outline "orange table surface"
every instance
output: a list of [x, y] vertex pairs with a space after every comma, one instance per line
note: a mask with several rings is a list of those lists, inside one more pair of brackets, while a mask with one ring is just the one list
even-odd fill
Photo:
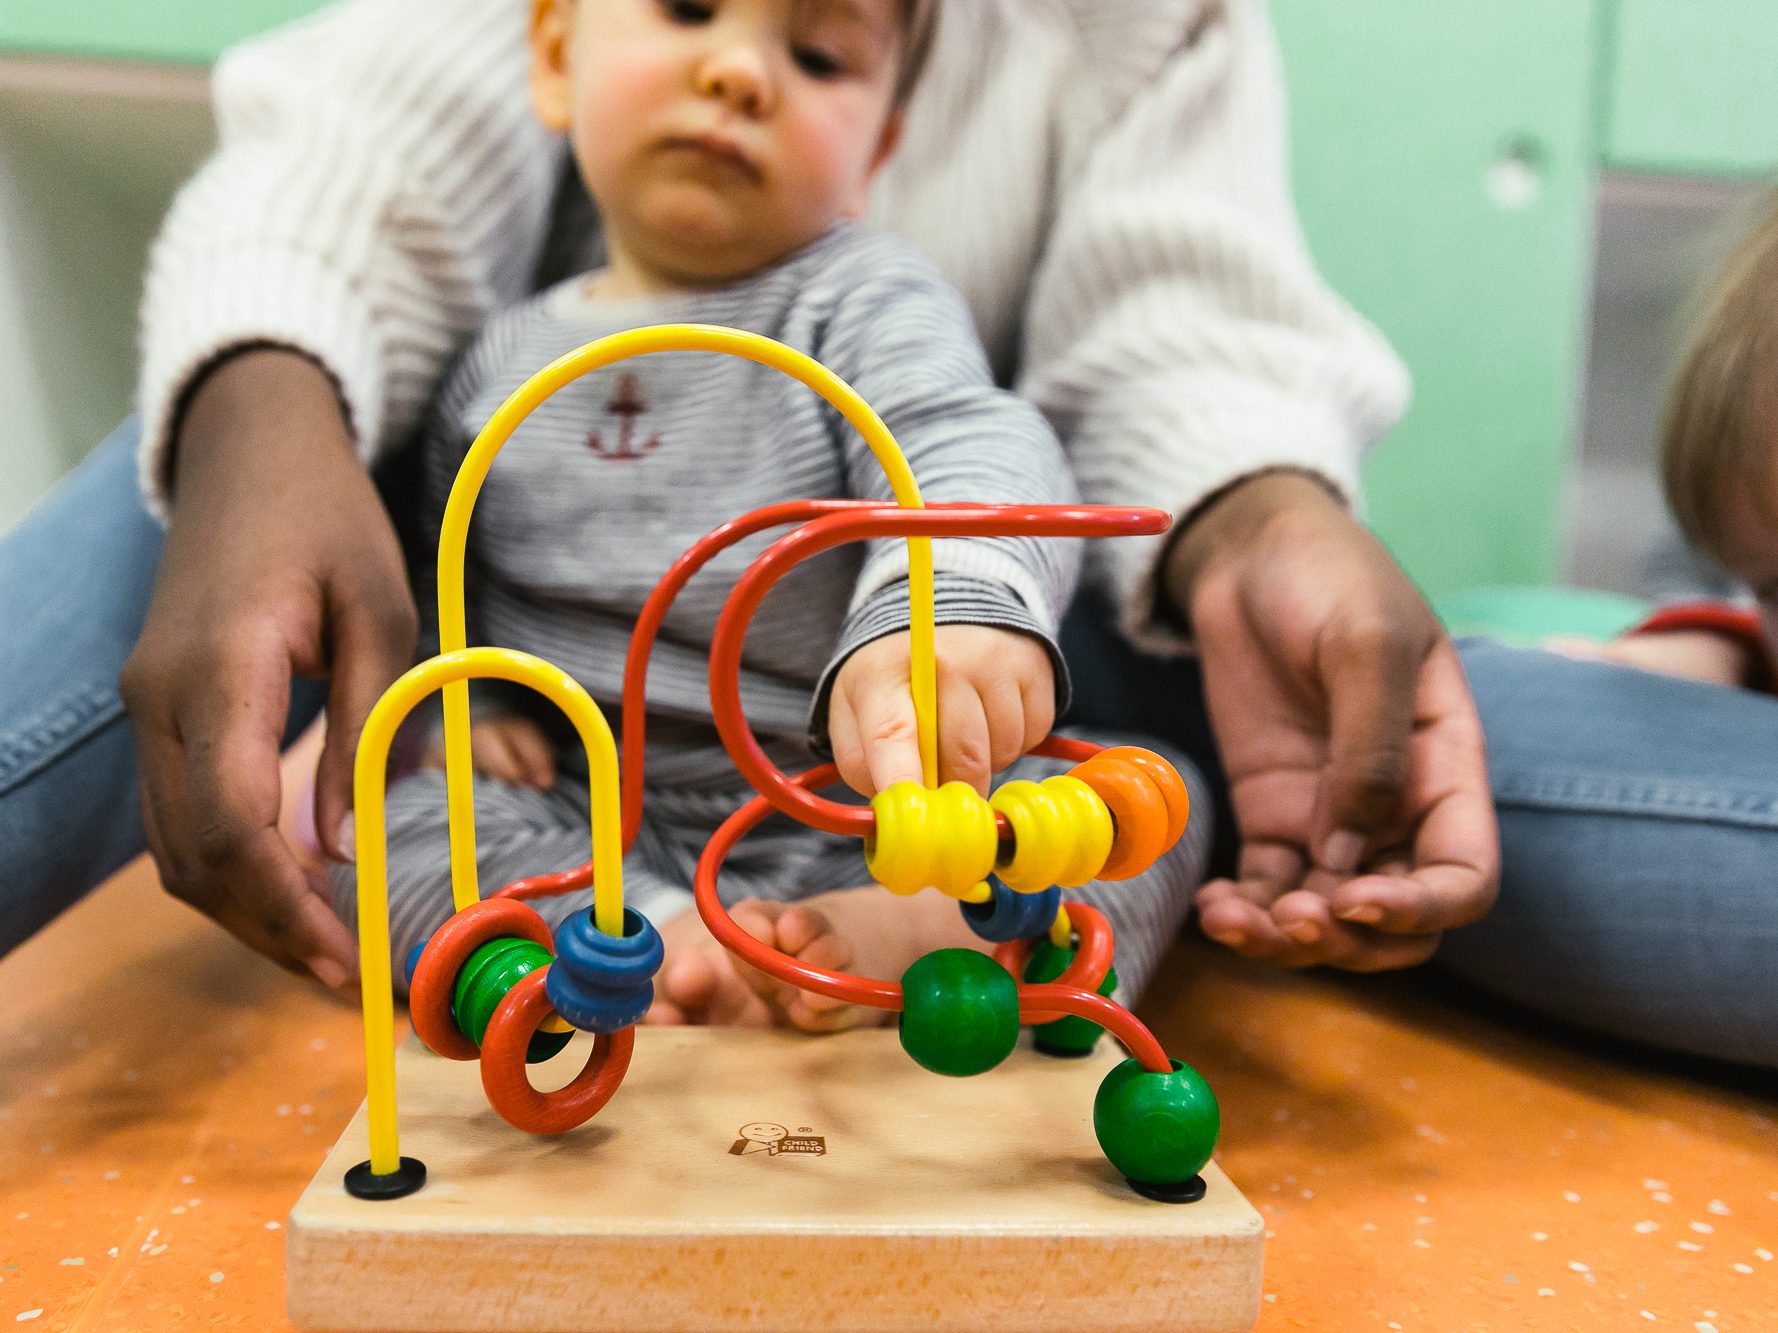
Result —
[[[1207, 1073], [1224, 1106], [1223, 1166], [1261, 1210], [1270, 1228], [1261, 1330], [1682, 1330], [1686, 1333], [1778, 1332], [1778, 1128], [1771, 1080], [1676, 1068], [1480, 1016], [1477, 1002], [1415, 979], [1288, 975], [1243, 964], [1198, 941], [1177, 949], [1141, 1009], [1170, 1051]], [[282, 1220], [363, 1095], [356, 1007], [276, 970], [158, 891], [148, 867], [137, 864], [0, 966], [0, 1328], [106, 1330], [285, 1329]]]

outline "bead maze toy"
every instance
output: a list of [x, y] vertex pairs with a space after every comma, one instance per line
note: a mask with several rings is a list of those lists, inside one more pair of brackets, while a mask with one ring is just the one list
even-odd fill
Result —
[[[1138, 875], [1176, 843], [1190, 815], [1185, 782], [1155, 753], [1051, 735], [1037, 751], [1074, 766], [1041, 782], [1007, 781], [984, 798], [964, 783], [938, 784], [931, 539], [949, 536], [1121, 536], [1165, 531], [1163, 511], [1089, 506], [926, 504], [891, 432], [855, 391], [810, 357], [764, 337], [714, 326], [658, 325], [591, 342], [535, 374], [491, 418], [463, 461], [443, 518], [438, 554], [440, 652], [397, 680], [370, 714], [354, 770], [367, 1102], [291, 1215], [288, 1242], [291, 1314], [301, 1325], [332, 1328], [667, 1329], [1236, 1329], [1255, 1319], [1263, 1227], [1210, 1160], [1221, 1122], [1212, 1090], [1114, 999], [1113, 931], [1089, 904], [1063, 902], [1061, 889]], [[621, 698], [623, 764], [602, 710], [569, 674], [525, 652], [467, 644], [463, 573], [470, 513], [493, 460], [525, 416], [567, 382], [629, 356], [683, 349], [731, 354], [782, 371], [824, 397], [858, 430], [884, 468], [896, 503], [817, 499], [773, 504], [717, 528], [673, 563], [645, 604], [631, 639]], [[823, 1036], [658, 1027], [636, 1040], [664, 954], [656, 926], [623, 902], [622, 859], [642, 820], [644, 687], [651, 645], [675, 595], [721, 549], [790, 526], [739, 578], [716, 625], [708, 667], [713, 718], [730, 757], [758, 794], [719, 827], [696, 866], [695, 905], [716, 939], [755, 969], [810, 991], [899, 1014], [897, 1028]], [[742, 712], [738, 669], [750, 616], [792, 566], [847, 541], [905, 538], [910, 556], [911, 681], [924, 783], [898, 783], [861, 807], [820, 795], [839, 780], [834, 764], [787, 776], [770, 762]], [[724, 858], [774, 810], [834, 835], [862, 838], [869, 875], [891, 893], [945, 892], [994, 953], [946, 949], [921, 957], [897, 980], [867, 979], [814, 966], [757, 941], [730, 918], [717, 891]], [[488, 676], [530, 686], [562, 709], [588, 753], [592, 856], [582, 867], [510, 883], [484, 899], [477, 884], [467, 681]], [[454, 915], [407, 961], [414, 1042], [395, 1050], [383, 799], [388, 752], [402, 718], [433, 693], [443, 693]], [[527, 901], [592, 885], [593, 901], [553, 932]], [[1104, 1071], [1089, 1117], [1063, 1109], [1057, 1081], [1087, 1068]], [[410, 1155], [403, 1155], [396, 1105], [397, 1074], [408, 1094]], [[994, 1079], [939, 1086], [908, 1066], [961, 1078], [1006, 1066]], [[1096, 1053], [1103, 1030], [1131, 1054], [1119, 1062]], [[585, 1059], [567, 1048], [577, 1030], [592, 1037]], [[559, 1082], [546, 1092], [532, 1082], [533, 1064]], [[477, 1063], [479, 1088], [451, 1062]]]

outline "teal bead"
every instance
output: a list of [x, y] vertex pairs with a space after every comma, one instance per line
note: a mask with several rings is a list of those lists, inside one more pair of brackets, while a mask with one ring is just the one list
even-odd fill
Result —
[[[453, 1013], [462, 1032], [480, 1048], [494, 1011], [516, 983], [531, 972], [550, 963], [553, 956], [546, 948], [527, 940], [505, 937], [487, 942], [472, 952], [459, 972], [453, 990]], [[527, 1049], [527, 1062], [536, 1063], [545, 1060], [562, 1050], [572, 1037], [572, 1032], [538, 1032], [534, 1035]]]
[[[1038, 1050], [1046, 1054], [1068, 1057], [1087, 1055], [1092, 1051], [1103, 1029], [1090, 1020], [1071, 1015], [1033, 1028], [1034, 1041]], [[1073, 960], [1076, 952], [1072, 949], [1061, 949], [1046, 940], [1039, 942], [1026, 966], [1024, 979], [1027, 983], [1042, 984], [1056, 980]], [[1118, 983], [1116, 969], [1110, 968], [1097, 993], [1110, 997]]]
[[1135, 1058], [1128, 1058], [1112, 1069], [1102, 1082], [1094, 1101], [1094, 1127], [1100, 1146], [1115, 1168], [1133, 1181], [1160, 1186], [1180, 1184], [1196, 1176], [1210, 1159], [1220, 1132], [1220, 1112], [1210, 1085], [1193, 1069], [1174, 1059], [1172, 1073], [1146, 1072]]
[[983, 1073], [1002, 1062], [1016, 1047], [1020, 1029], [1017, 983], [1004, 967], [986, 955], [969, 949], [946, 949], [927, 954], [909, 967], [902, 977], [903, 1005], [898, 1032], [904, 1049], [922, 1068], [957, 1078]]

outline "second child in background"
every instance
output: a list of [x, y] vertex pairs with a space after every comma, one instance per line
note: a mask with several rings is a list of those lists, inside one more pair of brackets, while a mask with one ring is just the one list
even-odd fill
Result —
[[1669, 603], [1616, 642], [1592, 646], [1563, 641], [1562, 649], [1709, 683], [1771, 691], [1778, 686], [1778, 440], [1778, 193], [1764, 200], [1759, 220], [1717, 275], [1703, 302], [1671, 390], [1661, 440], [1662, 481], [1670, 508], [1690, 553], [1662, 548], [1660, 600]]

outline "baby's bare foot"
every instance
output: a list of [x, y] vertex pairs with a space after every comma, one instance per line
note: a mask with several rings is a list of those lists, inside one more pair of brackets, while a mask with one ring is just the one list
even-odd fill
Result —
[[[688, 908], [659, 927], [666, 955], [655, 983], [656, 998], [643, 1021], [657, 1025], [768, 1026], [773, 1020], [769, 1007], [741, 977], [730, 955], [709, 933], [695, 909]], [[770, 919], [753, 909], [753, 904], [741, 904], [731, 913], [740, 925], [758, 938], [771, 930]]]
[[[749, 928], [750, 932], [798, 962], [833, 971], [853, 971], [857, 955], [853, 937], [838, 930], [832, 918], [811, 903], [792, 905], [759, 902], [743, 904], [735, 911], [750, 908], [770, 919], [770, 935]], [[827, 1033], [883, 1021], [891, 1015], [886, 1011], [852, 1004], [787, 983], [738, 961], [735, 970], [772, 1013], [775, 1025], [793, 1027], [809, 1033]]]
[[[783, 952], [817, 966], [847, 971], [862, 977], [896, 981], [914, 961], [931, 951], [950, 947], [985, 948], [963, 920], [956, 903], [932, 891], [908, 898], [895, 897], [875, 885], [821, 894], [781, 910], [776, 919], [777, 947]], [[780, 1022], [809, 1032], [825, 1032], [892, 1021], [892, 1011], [860, 1006], [797, 988], [743, 967], [742, 974], [772, 1006]]]
[[[734, 906], [730, 915], [746, 932], [791, 958], [820, 968], [893, 981], [926, 952], [947, 947], [983, 947], [963, 922], [955, 903], [932, 892], [903, 900], [873, 886], [818, 895], [795, 905], [750, 899]], [[855, 1005], [784, 982], [732, 957], [708, 932], [694, 910], [686, 910], [661, 928], [667, 956], [656, 982], [656, 1003], [647, 1016], [647, 1023], [790, 1027], [810, 1033], [826, 1033], [891, 1021], [891, 1011]]]

